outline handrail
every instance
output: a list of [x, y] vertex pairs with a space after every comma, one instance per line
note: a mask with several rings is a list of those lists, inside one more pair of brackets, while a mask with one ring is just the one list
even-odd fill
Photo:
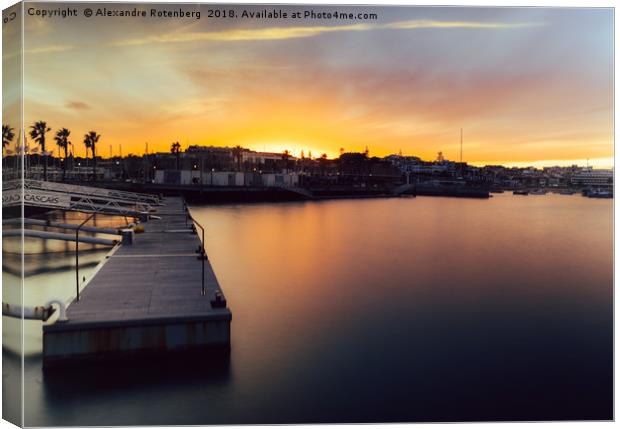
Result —
[[86, 223], [97, 213], [93, 213], [76, 228], [76, 232], [75, 247], [76, 272], [76, 300], [78, 303], [80, 299], [79, 280], [79, 232], [82, 227]]
[[188, 219], [191, 219], [195, 225], [197, 225], [201, 230], [202, 240], [198, 250], [200, 254], [199, 258], [202, 262], [202, 283], [201, 294], [204, 295], [206, 294], [205, 287], [205, 267], [206, 251], [204, 246], [205, 240], [205, 229], [197, 220], [193, 218], [187, 207], [184, 201], [184, 207], [186, 215], [186, 225]]
[[28, 188], [34, 188], [65, 191], [80, 194], [85, 194], [91, 196], [102, 196], [115, 198], [125, 200], [129, 202], [150, 202], [156, 204], [160, 204], [161, 200], [160, 196], [154, 194], [133, 192], [114, 189], [104, 188], [89, 186], [70, 184], [62, 182], [54, 182], [29, 179], [24, 179], [24, 186]]

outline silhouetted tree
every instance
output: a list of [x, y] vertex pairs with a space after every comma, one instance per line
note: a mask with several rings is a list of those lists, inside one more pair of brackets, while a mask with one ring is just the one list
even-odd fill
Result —
[[176, 156], [176, 170], [179, 170], [180, 154], [181, 146], [179, 142], [178, 141], [171, 144], [171, 152], [175, 154]]
[[[15, 136], [13, 128], [6, 124], [2, 124], [2, 150], [4, 153], [6, 147], [11, 143]], [[3, 165], [4, 163], [4, 158], [3, 160]]]
[[4, 151], [6, 146], [7, 146], [11, 143], [15, 136], [13, 128], [6, 124], [2, 124], [2, 150]]
[[45, 121], [39, 121], [34, 123], [30, 128], [30, 137], [34, 140], [40, 145], [42, 154], [44, 157], [44, 180], [47, 180], [47, 164], [48, 156], [46, 151], [46, 147], [45, 134], [52, 129], [48, 127]]
[[318, 161], [319, 162], [320, 170], [320, 171], [323, 176], [326, 172], [327, 156], [327, 154], [325, 153], [323, 153], [320, 157]]
[[237, 171], [241, 171], [241, 164], [243, 156], [243, 149], [241, 146], [237, 145], [237, 146], [233, 148], [232, 153], [233, 151], [233, 156], [235, 159], [237, 163]]
[[285, 172], [288, 172], [288, 165], [290, 157], [291, 156], [289, 150], [284, 150], [282, 155], [282, 159], [284, 162]]
[[93, 157], [93, 180], [96, 180], [96, 144], [99, 140], [101, 136], [94, 131], [89, 131], [84, 137], [84, 144], [87, 149], [91, 149]]
[[71, 132], [66, 128], [62, 128], [58, 130], [54, 138], [58, 147], [62, 148], [64, 151], [63, 175], [63, 181], [66, 176], [67, 165], [68, 159], [68, 147], [71, 143], [67, 140]]

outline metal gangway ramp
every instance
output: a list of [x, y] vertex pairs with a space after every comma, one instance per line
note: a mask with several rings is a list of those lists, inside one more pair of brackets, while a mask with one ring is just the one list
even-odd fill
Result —
[[90, 213], [94, 212], [115, 215], [141, 217], [150, 212], [156, 206], [161, 205], [160, 197], [156, 195], [130, 192], [89, 186], [73, 185], [63, 183], [32, 180], [28, 179], [23, 181], [18, 180], [10, 181], [4, 184], [2, 197], [3, 207], [17, 206], [21, 204], [28, 206], [44, 207], [54, 209], [70, 210]]

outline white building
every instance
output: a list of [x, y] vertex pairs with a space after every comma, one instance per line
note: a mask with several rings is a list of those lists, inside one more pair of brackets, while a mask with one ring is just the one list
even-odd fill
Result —
[[155, 175], [154, 184], [187, 185], [222, 186], [296, 186], [299, 182], [299, 173], [284, 173], [280, 174], [268, 173], [261, 173], [225, 172], [206, 171], [201, 173], [199, 170], [156, 170]]
[[[254, 165], [265, 164], [271, 162], [277, 162], [283, 160], [283, 154], [281, 153], [261, 152], [257, 152], [249, 150], [244, 150], [242, 153], [242, 162], [248, 162]], [[293, 155], [289, 155], [289, 159], [293, 159]]]
[[577, 186], [600, 187], [609, 187], [613, 186], [613, 177], [614, 175], [613, 170], [596, 170], [591, 168], [587, 168], [572, 175], [570, 179], [570, 184]]

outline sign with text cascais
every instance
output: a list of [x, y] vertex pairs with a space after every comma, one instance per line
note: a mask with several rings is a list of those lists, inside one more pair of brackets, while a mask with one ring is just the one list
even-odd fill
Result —
[[63, 208], [70, 208], [71, 196], [59, 193], [25, 189], [23, 193], [18, 189], [11, 189], [13, 190], [3, 191], [2, 200], [2, 206], [12, 206], [22, 204], [48, 207]]

